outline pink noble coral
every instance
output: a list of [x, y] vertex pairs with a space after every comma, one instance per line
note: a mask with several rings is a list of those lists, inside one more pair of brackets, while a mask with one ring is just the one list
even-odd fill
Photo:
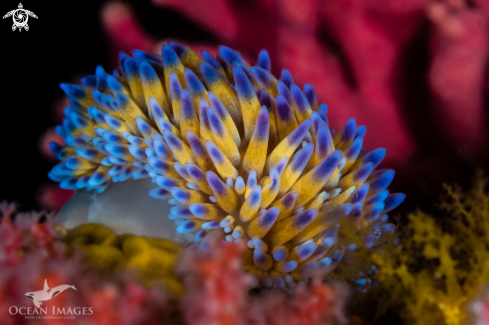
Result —
[[[356, 116], [359, 123], [367, 125], [370, 129], [366, 147], [385, 146], [390, 153], [389, 162], [402, 163], [433, 141], [433, 135], [420, 134], [427, 117], [413, 116], [411, 105], [424, 105], [424, 98], [406, 100], [411, 96], [405, 89], [407, 78], [406, 51], [416, 43], [419, 34], [426, 31], [426, 21], [430, 21], [429, 36], [431, 61], [427, 77], [433, 105], [433, 120], [442, 122], [444, 130], [457, 149], [469, 153], [477, 152], [485, 144], [483, 95], [486, 90], [485, 69], [488, 53], [488, 29], [489, 7], [485, 1], [448, 0], [444, 1], [424, 0], [407, 1], [391, 0], [382, 3], [368, 0], [313, 1], [283, 0], [262, 0], [250, 2], [219, 0], [200, 2], [189, 0], [152, 0], [155, 5], [177, 11], [212, 33], [220, 42], [241, 50], [242, 54], [254, 56], [263, 48], [268, 50], [275, 65], [272, 70], [278, 74], [283, 66], [289, 69], [297, 84], [311, 83], [317, 88], [319, 100], [341, 109], [331, 110], [332, 125], [343, 123], [351, 116]], [[117, 49], [127, 51], [137, 48], [150, 50], [160, 46], [151, 46], [151, 41], [129, 8], [121, 4], [108, 4], [103, 12], [102, 18], [107, 31]], [[424, 143], [416, 143], [421, 136]], [[423, 110], [424, 115], [432, 114]]]

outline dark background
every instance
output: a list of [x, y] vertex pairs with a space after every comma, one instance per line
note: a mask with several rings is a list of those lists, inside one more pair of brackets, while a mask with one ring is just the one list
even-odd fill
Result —
[[[105, 1], [84, 1], [75, 5], [62, 1], [41, 2], [37, 1], [22, 1], [24, 8], [35, 13], [39, 18], [28, 17], [29, 31], [12, 31], [12, 17], [0, 20], [0, 27], [2, 74], [2, 98], [0, 138], [1, 146], [0, 200], [15, 201], [24, 209], [39, 208], [38, 200], [39, 190], [42, 185], [50, 182], [46, 175], [55, 163], [41, 154], [39, 140], [46, 131], [57, 124], [55, 115], [62, 113], [53, 111], [55, 102], [63, 98], [64, 94], [58, 86], [60, 82], [79, 82], [80, 77], [94, 72], [96, 66], [100, 64], [110, 71], [117, 63], [117, 56], [109, 54], [110, 42], [105, 33], [100, 21], [100, 10]], [[149, 1], [129, 1], [145, 30], [156, 39], [171, 37], [191, 41], [199, 40], [214, 42], [212, 36], [193, 24], [177, 12], [152, 6]], [[18, 7], [19, 0], [1, 1], [0, 8], [1, 16]]]
[[[19, 203], [22, 209], [37, 208], [36, 195], [41, 184], [48, 182], [47, 174], [54, 164], [41, 155], [39, 144], [40, 137], [50, 127], [54, 125], [54, 113], [52, 109], [55, 100], [62, 98], [63, 92], [58, 88], [58, 83], [72, 80], [76, 74], [92, 71], [98, 63], [106, 65], [108, 60], [106, 54], [106, 40], [97, 16], [102, 2], [86, 1], [74, 8], [67, 7], [66, 2], [58, 1], [43, 2], [37, 1], [22, 1], [24, 8], [35, 13], [39, 18], [28, 17], [29, 31], [12, 31], [12, 17], [0, 20], [0, 32], [2, 43], [1, 59], [2, 63], [2, 108], [0, 133], [2, 158], [2, 172], [0, 176], [0, 198]], [[0, 9], [2, 17], [9, 11], [18, 8], [18, 1], [9, 0], [1, 2]]]

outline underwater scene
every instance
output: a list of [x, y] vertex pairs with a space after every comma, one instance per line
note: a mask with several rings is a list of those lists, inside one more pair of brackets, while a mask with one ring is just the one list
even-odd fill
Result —
[[2, 22], [4, 113], [1, 131], [3, 162], [0, 202], [0, 324], [63, 324], [276, 325], [280, 324], [411, 325], [489, 325], [489, 69], [489, 2], [482, 0], [384, 0], [249, 0], [129, 0], [125, 1], [88, 1], [77, 5], [66, 3], [6, 3]]

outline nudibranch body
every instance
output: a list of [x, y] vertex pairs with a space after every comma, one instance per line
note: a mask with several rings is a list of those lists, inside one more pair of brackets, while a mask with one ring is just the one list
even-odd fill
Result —
[[176, 222], [178, 233], [192, 233], [194, 243], [203, 242], [207, 233], [219, 231], [228, 242], [245, 240], [249, 248], [244, 257], [245, 268], [257, 277], [262, 286], [291, 287], [297, 282], [307, 280], [316, 269], [333, 270], [347, 251], [357, 248], [342, 233], [340, 224], [345, 221], [353, 226], [364, 244], [371, 247], [383, 242], [386, 234], [392, 233], [394, 226], [387, 222], [387, 213], [404, 201], [404, 193], [390, 194], [386, 189], [395, 175], [392, 170], [375, 170], [387, 152], [382, 148], [366, 152], [361, 145], [367, 129], [350, 119], [339, 132], [330, 131], [326, 104], [319, 105], [314, 87], [307, 84], [302, 89], [295, 84], [290, 73], [284, 69], [279, 79], [270, 74], [271, 64], [267, 51], [261, 51], [256, 66], [252, 66], [237, 52], [221, 45], [216, 59], [204, 50], [201, 58], [191, 48], [174, 42], [162, 47], [162, 55], [133, 50], [133, 57], [120, 54], [120, 71], [109, 75], [99, 66], [95, 74], [82, 79], [82, 85], [61, 84], [69, 98], [71, 107], [65, 109], [66, 119], [55, 129], [65, 140], [65, 147], [53, 143], [50, 148], [61, 161], [48, 175], [64, 188], [102, 191], [113, 182], [150, 177], [158, 186], [148, 194], [157, 199], [167, 199], [174, 205], [168, 217]]

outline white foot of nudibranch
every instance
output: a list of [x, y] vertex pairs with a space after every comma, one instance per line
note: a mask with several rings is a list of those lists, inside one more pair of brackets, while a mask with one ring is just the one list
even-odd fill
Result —
[[157, 186], [148, 179], [135, 180], [130, 180], [113, 184], [102, 193], [89, 193], [83, 190], [78, 191], [73, 198], [64, 205], [54, 219], [64, 227], [72, 228], [85, 223], [100, 223], [110, 228], [119, 234], [128, 233], [145, 236], [165, 238], [184, 246], [189, 244], [184, 235], [176, 233], [176, 224], [168, 218], [171, 206], [166, 200], [156, 200], [148, 195], [148, 192]]

